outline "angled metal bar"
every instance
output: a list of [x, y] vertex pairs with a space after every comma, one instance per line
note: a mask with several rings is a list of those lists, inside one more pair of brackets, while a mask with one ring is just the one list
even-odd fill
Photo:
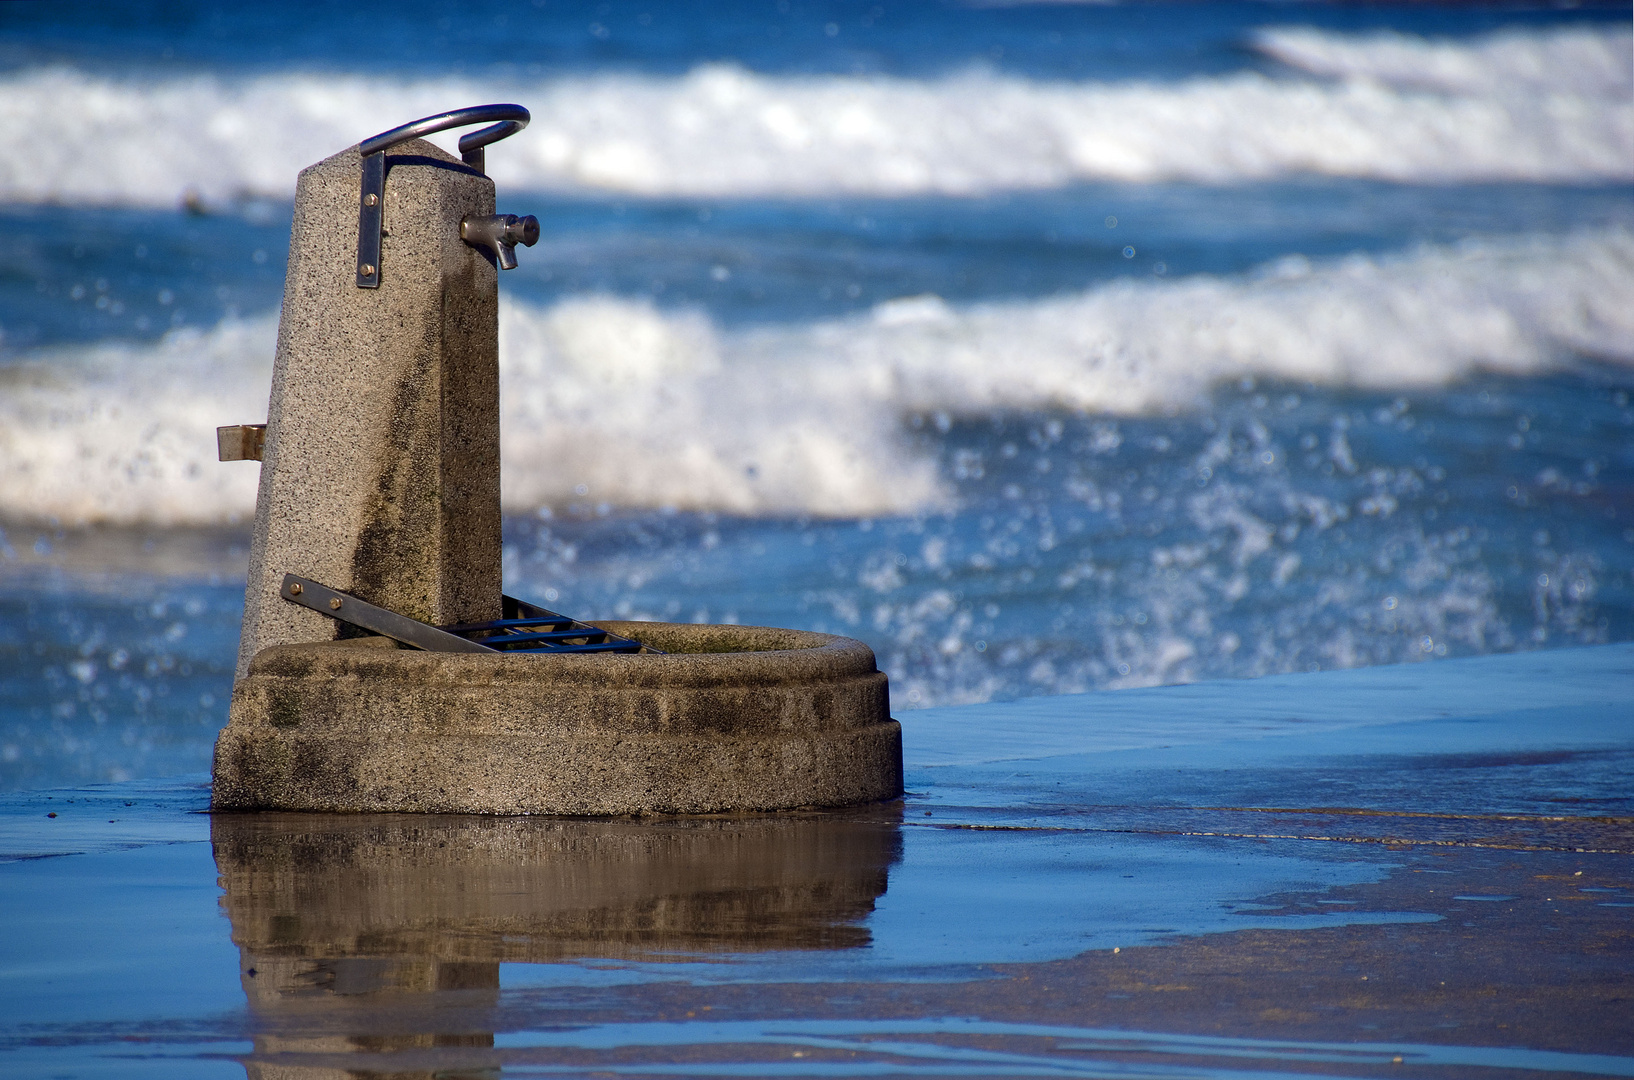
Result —
[[425, 651], [494, 653], [500, 651], [377, 606], [309, 579], [286, 572], [280, 591], [283, 598], [335, 619], [373, 632]]

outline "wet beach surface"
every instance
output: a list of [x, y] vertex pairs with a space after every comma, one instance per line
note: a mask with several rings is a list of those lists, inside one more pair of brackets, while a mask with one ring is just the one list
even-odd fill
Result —
[[1609, 646], [906, 712], [907, 799], [846, 811], [684, 819], [565, 819], [207, 813], [205, 776], [7, 795], [1, 809], [0, 1073], [23, 1076], [274, 1076], [793, 1075], [1130, 1076], [1634, 1074], [1634, 798], [1634, 646]]

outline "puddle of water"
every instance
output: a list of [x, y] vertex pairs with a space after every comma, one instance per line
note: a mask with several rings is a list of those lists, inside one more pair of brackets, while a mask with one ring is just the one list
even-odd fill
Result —
[[[1609, 1076], [1634, 1076], [1634, 1058], [1511, 1048], [1368, 1042], [1315, 1042], [1235, 1038], [994, 1022], [952, 1017], [921, 1020], [822, 1020], [615, 1024], [591, 1025], [570, 1030], [527, 1030], [496, 1035], [495, 1049], [518, 1051], [568, 1048], [605, 1053], [649, 1047], [686, 1048], [690, 1075], [988, 1075], [1011, 1076], [1200, 1077], [1256, 1075], [1262, 1066], [1310, 1063], [1357, 1065], [1465, 1067], [1560, 1071]], [[774, 1047], [782, 1056], [757, 1060], [752, 1064], [708, 1060], [711, 1048]], [[1021, 1045], [1005, 1051], [933, 1041], [948, 1037], [1002, 1039]], [[597, 1060], [595, 1070], [622, 1075], [661, 1071], [649, 1065]], [[1165, 1055], [1193, 1059], [1187, 1064], [1118, 1060], [1129, 1055]], [[519, 1065], [506, 1067], [507, 1075], [556, 1074], [566, 1070]], [[829, 1055], [846, 1054], [850, 1060], [834, 1061]], [[1277, 1077], [1298, 1076], [1278, 1068]]]

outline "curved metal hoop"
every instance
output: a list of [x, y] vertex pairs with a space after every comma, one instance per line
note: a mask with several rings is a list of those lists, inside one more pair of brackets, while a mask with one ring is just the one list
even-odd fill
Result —
[[526, 108], [515, 104], [491, 104], [464, 108], [422, 118], [363, 140], [359, 145], [362, 162], [356, 285], [360, 288], [378, 288], [381, 277], [380, 258], [386, 150], [405, 141], [453, 128], [492, 122], [490, 126], [463, 136], [458, 143], [463, 162], [481, 172], [485, 171], [485, 147], [523, 130], [529, 124], [530, 114]]
[[491, 126], [464, 136], [459, 141], [459, 149], [466, 163], [481, 168], [481, 148], [522, 131], [530, 122], [530, 112], [517, 104], [490, 104], [454, 110], [420, 119], [365, 139], [358, 146], [364, 157], [380, 153], [401, 142], [446, 130], [481, 123], [499, 121]]

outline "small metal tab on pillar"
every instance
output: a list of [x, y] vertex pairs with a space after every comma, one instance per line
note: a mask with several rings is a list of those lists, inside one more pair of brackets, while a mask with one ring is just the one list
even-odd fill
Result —
[[403, 142], [448, 129], [495, 121], [490, 126], [463, 136], [458, 143], [464, 164], [484, 172], [486, 146], [523, 130], [529, 122], [530, 114], [523, 106], [512, 104], [491, 104], [466, 108], [426, 117], [365, 139], [359, 146], [362, 162], [356, 276], [358, 288], [378, 288], [382, 277], [381, 249], [386, 171], [385, 153], [388, 149]]
[[267, 424], [222, 426], [217, 428], [218, 446], [218, 459], [222, 461], [253, 460], [262, 461]]

